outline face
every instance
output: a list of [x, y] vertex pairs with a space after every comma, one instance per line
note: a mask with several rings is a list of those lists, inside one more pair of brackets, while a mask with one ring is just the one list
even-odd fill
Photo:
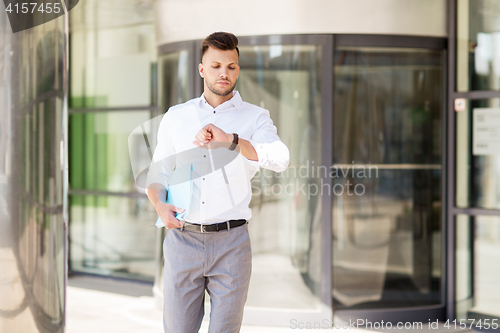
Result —
[[238, 55], [237, 50], [228, 50], [224, 51], [211, 47], [210, 46], [203, 56], [202, 63], [199, 64], [199, 72], [205, 83], [205, 95], [209, 91], [214, 94], [220, 96], [227, 96], [233, 91], [239, 74]]

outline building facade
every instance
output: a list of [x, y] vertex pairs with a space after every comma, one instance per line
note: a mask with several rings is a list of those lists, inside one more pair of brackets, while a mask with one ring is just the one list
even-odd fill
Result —
[[[262, 169], [252, 181], [252, 218], [249, 225], [253, 255], [253, 269], [244, 321], [255, 324], [289, 326], [335, 324], [360, 319], [376, 322], [405, 323], [454, 320], [480, 320], [483, 327], [500, 323], [500, 231], [500, 51], [500, 2], [496, 0], [334, 0], [252, 1], [110, 1], [84, 0], [69, 14], [69, 90], [66, 111], [65, 88], [54, 81], [54, 96], [41, 92], [30, 95], [30, 107], [16, 105], [17, 97], [1, 98], [2, 110], [34, 110], [18, 122], [12, 111], [5, 112], [0, 157], [3, 215], [0, 225], [14, 235], [0, 240], [19, 267], [33, 261], [36, 253], [47, 256], [44, 248], [23, 238], [52, 239], [54, 260], [38, 261], [40, 269], [59, 273], [44, 280], [46, 292], [59, 295], [65, 278], [63, 258], [68, 257], [69, 272], [149, 281], [161, 307], [162, 245], [166, 230], [154, 228], [156, 213], [141, 189], [141, 174], [151, 161], [157, 121], [170, 107], [201, 95], [204, 85], [196, 70], [201, 59], [200, 41], [214, 31], [231, 31], [239, 37], [241, 70], [236, 88], [244, 100], [268, 109], [283, 141], [290, 149], [291, 163], [287, 171], [277, 174]], [[4, 96], [18, 96], [31, 82], [16, 82], [8, 68], [39, 68], [19, 65], [7, 55], [21, 45], [4, 33], [1, 74]], [[11, 165], [46, 156], [50, 160], [68, 138], [69, 179], [65, 184], [60, 163], [17, 170]], [[55, 325], [47, 331], [59, 332], [64, 314], [64, 299], [45, 298]], [[65, 67], [59, 64], [65, 52], [54, 54], [30, 49], [25, 59], [45, 59], [64, 77]], [[24, 312], [4, 307], [0, 299], [0, 325], [13, 322]], [[69, 246], [64, 245], [65, 197], [69, 216]], [[33, 105], [54, 98], [52, 112]], [[42, 195], [46, 189], [48, 199], [24, 200], [28, 192]], [[23, 194], [11, 195], [18, 181], [26, 182]], [[13, 147], [15, 142], [24, 142], [19, 155]], [[58, 44], [64, 41], [64, 28], [51, 26], [61, 31]], [[60, 132], [47, 132], [53, 122]], [[16, 209], [18, 201], [29, 206]], [[27, 34], [18, 40], [30, 40]], [[24, 276], [18, 270], [12, 276]]]
[[[275, 174], [262, 170], [253, 180], [252, 218], [250, 224], [253, 253], [253, 272], [244, 322], [290, 326], [291, 322], [343, 321], [360, 318], [376, 321], [423, 321], [498, 316], [489, 282], [497, 275], [484, 249], [498, 249], [499, 225], [495, 216], [498, 205], [494, 154], [476, 155], [472, 147], [474, 109], [495, 107], [495, 32], [498, 13], [495, 1], [344, 1], [242, 2], [212, 1], [208, 3], [165, 0], [153, 2], [154, 10], [132, 27], [152, 26], [156, 35], [132, 34], [128, 41], [105, 35], [132, 28], [123, 23], [111, 29], [94, 24], [87, 42], [95, 48], [88, 67], [76, 51], [71, 55], [86, 68], [87, 99], [104, 104], [70, 108], [70, 126], [83, 126], [76, 114], [88, 110], [108, 121], [107, 131], [95, 129], [104, 123], [94, 121], [89, 137], [113, 136], [124, 127], [134, 129], [128, 138], [128, 152], [133, 164], [147, 166], [155, 141], [154, 123], [144, 120], [159, 117], [171, 106], [201, 95], [204, 86], [197, 72], [202, 38], [214, 31], [231, 31], [240, 38], [240, 75], [237, 87], [244, 100], [268, 109], [280, 135], [291, 151], [291, 165], [285, 173]], [[94, 218], [79, 218], [73, 230], [77, 255], [70, 260], [76, 270], [155, 280], [155, 295], [161, 306], [162, 257], [161, 246], [165, 231], [150, 228], [155, 214], [123, 168], [99, 166], [96, 170], [109, 170], [108, 175], [95, 173], [96, 186], [112, 186], [111, 178], [122, 172], [124, 190], [77, 190], [70, 172], [70, 195], [93, 195], [95, 202], [85, 207], [74, 204], [71, 211], [88, 211]], [[107, 139], [108, 153], [97, 151], [106, 145], [93, 143], [95, 161], [126, 160], [124, 141]], [[118, 239], [128, 238], [129, 245], [112, 241], [108, 229], [119, 205], [131, 208], [114, 223], [132, 223]], [[145, 80], [135, 88], [136, 96], [144, 96], [142, 102], [123, 93], [139, 81], [126, 78], [127, 73], [147, 73]], [[122, 91], [104, 93], [114, 85], [98, 83], [113, 70], [107, 64], [114, 63], [115, 81], [121, 80]], [[122, 204], [99, 203], [98, 196], [121, 197]], [[156, 248], [143, 247], [156, 236]], [[131, 47], [156, 45], [156, 51]], [[117, 54], [107, 53], [106, 39]], [[152, 92], [142, 91], [149, 81]], [[121, 71], [129, 56], [128, 71]], [[81, 244], [92, 251], [77, 251]], [[465, 109], [456, 112], [455, 101]], [[80, 89], [82, 80], [72, 76]], [[89, 148], [81, 148], [82, 154], [90, 154]], [[73, 102], [83, 96], [73, 93]], [[100, 219], [98, 211], [108, 211]], [[75, 178], [85, 173], [75, 171]]]

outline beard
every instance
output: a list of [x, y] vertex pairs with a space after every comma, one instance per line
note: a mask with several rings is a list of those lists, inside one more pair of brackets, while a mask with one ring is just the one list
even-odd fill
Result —
[[225, 80], [225, 81], [222, 82], [228, 82], [229, 84], [230, 85], [225, 88], [223, 87], [216, 87], [215, 85], [208, 81], [205, 81], [209, 90], [215, 94], [219, 96], [226, 96], [230, 94], [234, 90], [236, 83], [236, 81], [232, 86], [230, 81]]

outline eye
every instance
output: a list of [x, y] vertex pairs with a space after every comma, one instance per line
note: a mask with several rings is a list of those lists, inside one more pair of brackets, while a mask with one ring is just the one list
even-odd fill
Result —
[[221, 66], [217, 65], [214, 65], [211, 67], [215, 68], [219, 68]]

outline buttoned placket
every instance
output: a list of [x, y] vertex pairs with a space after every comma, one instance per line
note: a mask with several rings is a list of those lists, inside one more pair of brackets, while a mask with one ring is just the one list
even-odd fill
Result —
[[[214, 172], [214, 166], [212, 154], [211, 150], [207, 148], [207, 150], [203, 152], [203, 161], [204, 167], [210, 171], [201, 179], [200, 196], [201, 203], [200, 212], [200, 216], [202, 220], [205, 220], [207, 216], [208, 205], [207, 204], [208, 193], [209, 183], [208, 185], [209, 179], [208, 175], [212, 172]], [[211, 107], [205, 100], [204, 103], [206, 107], [206, 110], [209, 110], [210, 114], [207, 118], [206, 122], [202, 125], [204, 126], [210, 123], [216, 125], [216, 117], [217, 113], [216, 108]]]
[[[216, 171], [214, 168], [213, 156], [211, 150], [207, 149], [203, 154], [203, 164], [205, 169], [210, 172], [205, 173], [206, 176], [202, 177], [201, 176], [200, 196], [200, 216], [201, 220], [205, 220], [210, 212], [209, 210], [210, 208], [207, 200], [209, 197], [210, 193], [208, 193], [209, 189], [214, 187], [210, 183], [210, 179], [209, 174]], [[217, 126], [217, 118], [219, 112], [225, 112], [230, 111], [227, 109], [235, 108], [235, 105], [231, 104], [231, 105], [226, 104], [226, 102], [214, 108], [203, 98], [202, 105], [198, 106], [203, 109], [202, 113], [209, 112], [202, 126], [204, 126], [211, 123]], [[228, 195], [232, 195], [228, 191]], [[233, 204], [234, 207], [234, 201]]]

